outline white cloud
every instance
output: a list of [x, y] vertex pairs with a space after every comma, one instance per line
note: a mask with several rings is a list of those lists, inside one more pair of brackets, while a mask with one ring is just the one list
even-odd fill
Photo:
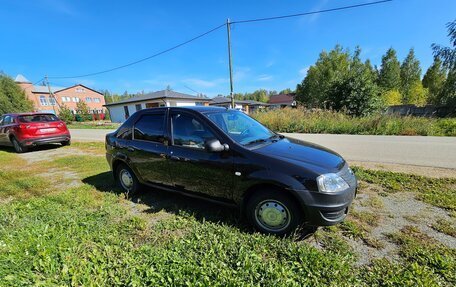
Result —
[[268, 81], [274, 78], [273, 77], [272, 75], [263, 74], [265, 75], [261, 75], [256, 79], [259, 81]]

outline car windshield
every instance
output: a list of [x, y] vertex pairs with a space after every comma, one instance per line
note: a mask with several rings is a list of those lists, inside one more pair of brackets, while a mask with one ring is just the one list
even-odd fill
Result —
[[265, 141], [272, 137], [277, 135], [265, 127], [255, 120], [243, 113], [235, 110], [226, 110], [226, 111], [207, 114], [207, 117], [213, 122], [227, 134], [235, 141], [243, 145], [247, 145], [251, 144]]
[[18, 118], [20, 122], [25, 123], [44, 122], [54, 122], [59, 120], [55, 115], [51, 114], [37, 114], [35, 115], [27, 115], [19, 116]]

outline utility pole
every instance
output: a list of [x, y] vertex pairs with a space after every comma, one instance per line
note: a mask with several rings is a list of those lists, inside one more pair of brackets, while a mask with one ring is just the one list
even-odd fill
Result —
[[230, 20], [228, 17], [226, 24], [227, 28], [228, 46], [229, 65], [230, 85], [230, 90], [231, 106], [234, 110], [235, 106], [235, 104], [233, 92], [233, 84], [232, 65], [231, 45], [231, 31], [230, 27], [231, 23], [230, 24]]
[[[57, 102], [51, 91], [50, 85], [49, 84], [47, 74], [45, 77], [46, 84], [48, 88], [49, 96], [53, 98], [54, 99], [54, 103], [56, 103]], [[56, 113], [55, 106], [56, 105], [51, 103], [54, 113], [55, 115]]]

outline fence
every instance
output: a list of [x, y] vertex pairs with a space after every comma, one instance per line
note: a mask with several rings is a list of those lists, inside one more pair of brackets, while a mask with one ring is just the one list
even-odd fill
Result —
[[389, 114], [394, 114], [402, 116], [407, 116], [430, 117], [441, 117], [456, 116], [456, 108], [447, 106], [439, 106], [429, 105], [422, 107], [418, 107], [414, 105], [396, 105], [388, 107], [386, 113]]

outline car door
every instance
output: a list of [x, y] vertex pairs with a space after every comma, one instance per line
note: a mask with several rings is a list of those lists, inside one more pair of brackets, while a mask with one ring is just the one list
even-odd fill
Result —
[[213, 197], [227, 199], [231, 199], [232, 195], [231, 191], [234, 183], [233, 162], [233, 158], [230, 151], [216, 152], [208, 152], [205, 148], [205, 141], [213, 139], [218, 139], [216, 133], [207, 125], [202, 117], [198, 117], [191, 113], [183, 111], [173, 111], [170, 113], [171, 143], [169, 150], [169, 165], [171, 178], [174, 186], [185, 191], [200, 193]]
[[171, 185], [167, 160], [168, 150], [168, 143], [166, 131], [166, 109], [159, 111], [153, 111], [142, 114], [133, 124], [133, 140], [128, 144], [127, 151], [132, 166], [142, 179], [147, 182], [162, 185]]

